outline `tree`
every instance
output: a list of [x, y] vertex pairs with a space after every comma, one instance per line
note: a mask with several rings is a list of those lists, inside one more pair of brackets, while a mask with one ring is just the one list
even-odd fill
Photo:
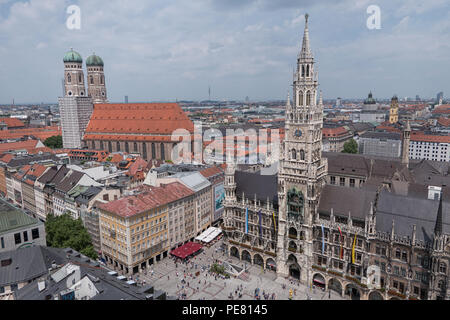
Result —
[[63, 147], [63, 143], [62, 136], [58, 135], [59, 136], [53, 136], [48, 138], [44, 141], [44, 145], [50, 148], [54, 149], [58, 149]]
[[51, 247], [64, 248], [69, 247], [93, 259], [97, 259], [97, 254], [93, 247], [90, 235], [84, 227], [80, 218], [75, 220], [70, 215], [66, 213], [60, 216], [48, 215], [45, 224], [47, 245]]
[[349, 153], [356, 154], [358, 153], [358, 146], [357, 142], [353, 139], [352, 139], [348, 141], [344, 144], [344, 150], [341, 152], [345, 153]]

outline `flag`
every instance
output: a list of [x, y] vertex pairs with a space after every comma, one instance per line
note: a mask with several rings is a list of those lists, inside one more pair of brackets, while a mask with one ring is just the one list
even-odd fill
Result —
[[324, 254], [325, 248], [325, 240], [324, 231], [324, 227], [322, 223], [321, 227], [322, 231], [322, 254]]
[[260, 209], [259, 211], [259, 230], [260, 236], [262, 239], [262, 214]]
[[273, 220], [275, 232], [277, 231], [276, 228], [276, 222], [274, 212], [273, 213]]
[[355, 262], [355, 252], [356, 238], [357, 234], [355, 232], [354, 242], [353, 240], [352, 255], [352, 264], [356, 263]]
[[340, 259], [343, 259], [343, 240], [342, 242], [343, 238], [342, 233], [340, 227], [338, 227], [340, 234]]
[[246, 214], [245, 229], [245, 233], [248, 234], [248, 208], [246, 208]]

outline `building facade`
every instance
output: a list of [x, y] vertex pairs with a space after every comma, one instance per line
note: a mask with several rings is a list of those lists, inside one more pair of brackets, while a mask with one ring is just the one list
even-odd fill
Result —
[[[369, 158], [365, 156], [321, 152], [322, 101], [316, 102], [317, 82], [310, 73], [314, 70], [314, 61], [309, 48], [309, 35], [306, 15], [305, 33], [294, 80], [294, 105], [286, 104], [286, 135], [282, 145], [278, 176], [265, 176], [255, 173], [235, 171], [233, 162], [228, 163], [225, 179], [224, 241], [229, 255], [267, 268], [270, 262], [275, 268], [278, 276], [296, 279], [308, 285], [334, 291], [350, 299], [386, 300], [391, 299], [450, 299], [449, 265], [450, 261], [450, 188], [429, 184], [439, 181], [443, 184], [448, 184], [445, 172], [435, 174], [432, 180], [429, 172], [437, 172], [422, 162], [414, 163], [398, 159]], [[270, 261], [267, 256], [266, 228], [270, 230], [270, 223], [266, 220], [273, 215], [273, 243], [276, 248]], [[404, 141], [409, 139], [409, 128], [408, 124], [404, 132]]]

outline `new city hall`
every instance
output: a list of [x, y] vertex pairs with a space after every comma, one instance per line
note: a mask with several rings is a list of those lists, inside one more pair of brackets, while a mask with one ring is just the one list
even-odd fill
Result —
[[302, 46], [298, 56], [293, 85], [293, 104], [288, 97], [286, 107], [285, 138], [281, 145], [278, 174], [240, 171], [238, 165], [228, 163], [225, 178], [225, 208], [223, 225], [224, 237], [227, 253], [243, 261], [276, 271], [278, 277], [291, 277], [305, 284], [332, 290], [353, 299], [449, 299], [450, 225], [450, 193], [448, 168], [429, 160], [408, 160], [410, 130], [409, 122], [403, 124], [403, 147], [401, 159], [378, 158], [351, 154], [322, 152], [322, 140], [323, 110], [322, 95], [318, 93], [318, 78], [309, 42], [308, 19], [307, 14]]

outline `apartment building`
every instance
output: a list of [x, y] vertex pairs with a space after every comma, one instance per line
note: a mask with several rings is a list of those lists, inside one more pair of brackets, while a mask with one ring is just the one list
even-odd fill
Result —
[[152, 265], [167, 256], [170, 248], [169, 230], [169, 216], [175, 217], [175, 210], [179, 216], [179, 205], [172, 205], [177, 201], [192, 196], [192, 191], [181, 183], [176, 182], [155, 187], [147, 187], [140, 193], [105, 203], [96, 203], [99, 214], [99, 221], [102, 256], [106, 263], [122, 274], [133, 274]]

